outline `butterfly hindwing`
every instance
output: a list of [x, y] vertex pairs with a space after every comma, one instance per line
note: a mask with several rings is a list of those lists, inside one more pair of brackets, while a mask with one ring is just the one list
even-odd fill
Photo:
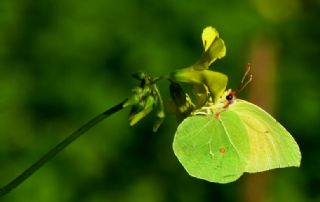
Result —
[[258, 106], [243, 100], [237, 99], [236, 103], [231, 106], [228, 110], [235, 112], [239, 117], [247, 130], [250, 146], [249, 160], [247, 165], [245, 171], [250, 173], [259, 172], [276, 168], [289, 167], [294, 166], [299, 167], [301, 159], [301, 154], [298, 146], [294, 139], [287, 130], [270, 115]]

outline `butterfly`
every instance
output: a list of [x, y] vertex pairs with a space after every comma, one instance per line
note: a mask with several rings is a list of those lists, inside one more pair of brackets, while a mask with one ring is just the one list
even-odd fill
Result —
[[232, 90], [227, 90], [218, 100], [216, 104], [210, 103], [198, 110], [191, 116], [183, 120], [176, 132], [173, 144], [174, 153], [188, 173], [192, 176], [213, 182], [222, 183], [227, 183], [237, 180], [244, 172], [251, 173], [260, 172], [276, 168], [290, 167], [291, 166], [300, 167], [301, 154], [297, 143], [287, 130], [269, 114], [258, 106], [244, 100], [237, 99]]

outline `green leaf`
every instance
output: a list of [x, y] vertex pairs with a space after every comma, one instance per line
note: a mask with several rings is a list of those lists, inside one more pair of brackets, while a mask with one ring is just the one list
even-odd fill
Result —
[[[140, 104], [133, 107], [129, 117], [129, 122], [130, 126], [132, 126], [134, 125], [147, 115], [153, 110], [155, 102], [155, 100], [153, 96], [148, 96], [145, 100], [140, 103]], [[136, 107], [138, 108], [135, 108]]]
[[156, 96], [156, 120], [153, 126], [153, 132], [156, 132], [158, 130], [165, 118], [165, 113], [164, 104], [159, 90], [157, 86], [154, 83], [154, 89]]
[[156, 118], [155, 122], [153, 126], [153, 131], [156, 132], [162, 123], [165, 117], [164, 106], [162, 98], [160, 93], [156, 84], [157, 81], [161, 80], [162, 77], [153, 77], [143, 72], [138, 72], [134, 74], [133, 73], [133, 77], [140, 81], [140, 85], [132, 89], [132, 94], [123, 105], [124, 108], [132, 105], [129, 117], [129, 123], [131, 127], [136, 124], [142, 119], [146, 116], [152, 111], [155, 110], [156, 112]]
[[188, 96], [188, 94], [183, 91], [182, 87], [178, 83], [171, 81], [170, 84], [169, 88], [170, 90], [170, 95], [177, 109], [175, 110], [181, 114], [188, 116], [194, 108], [194, 104], [193, 104]]

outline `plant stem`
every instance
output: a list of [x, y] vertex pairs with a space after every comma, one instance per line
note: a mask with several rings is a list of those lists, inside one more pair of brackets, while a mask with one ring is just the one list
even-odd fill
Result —
[[78, 129], [72, 133], [50, 150], [43, 156], [37, 161], [24, 171], [18, 176], [6, 185], [0, 189], [0, 197], [8, 193], [22, 183], [27, 179], [47, 162], [57, 155], [57, 154], [78, 138], [83, 134], [106, 118], [124, 108], [123, 105], [127, 100], [127, 99], [125, 100], [102, 113], [92, 119]]

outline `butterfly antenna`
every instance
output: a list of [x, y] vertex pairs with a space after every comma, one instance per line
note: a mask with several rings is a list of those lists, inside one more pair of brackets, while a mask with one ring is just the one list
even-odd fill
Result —
[[247, 63], [246, 68], [246, 70], [242, 78], [241, 83], [242, 84], [247, 76], [251, 69], [251, 63]]
[[252, 80], [253, 79], [253, 75], [251, 74], [249, 74], [249, 73], [251, 69], [251, 65], [249, 62], [246, 66], [246, 70], [242, 78], [241, 83], [237, 91], [239, 92], [243, 90]]

